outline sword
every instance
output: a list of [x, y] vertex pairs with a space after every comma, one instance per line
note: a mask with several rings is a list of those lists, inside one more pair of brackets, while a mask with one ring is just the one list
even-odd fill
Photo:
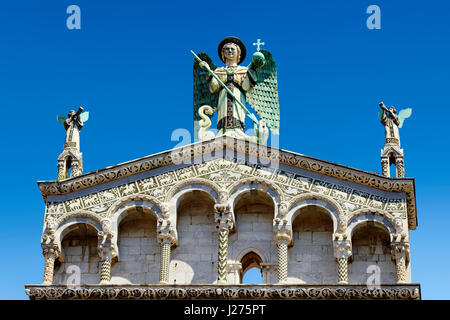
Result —
[[[236, 98], [234, 94], [232, 92], [219, 78], [207, 65], [206, 69], [218, 82], [233, 98], [244, 110], [249, 116], [252, 121], [257, 124], [259, 122], [258, 121], [254, 114], [250, 112], [240, 100]], [[191, 53], [195, 58], [198, 62], [202, 62], [202, 61], [191, 49]]]

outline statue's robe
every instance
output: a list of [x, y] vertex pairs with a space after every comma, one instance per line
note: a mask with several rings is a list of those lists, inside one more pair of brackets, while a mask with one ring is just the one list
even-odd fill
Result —
[[79, 134], [83, 126], [83, 122], [77, 117], [76, 119], [72, 119], [72, 121], [70, 118], [66, 119], [64, 123], [64, 127], [66, 131], [66, 134], [65, 147], [74, 148], [79, 151], [79, 147], [80, 143]]
[[[217, 107], [217, 128], [219, 134], [229, 130], [240, 130], [245, 131], [245, 111], [219, 83], [212, 75], [209, 79], [209, 88], [212, 94], [213, 93], [220, 89]], [[238, 99], [245, 105], [246, 100], [245, 95], [256, 83], [256, 73], [246, 67], [241, 66], [231, 67], [226, 66], [224, 67], [216, 68], [214, 72], [235, 96]]]
[[381, 121], [385, 128], [385, 143], [388, 144], [400, 144], [399, 128], [398, 127], [400, 123], [400, 121], [398, 115], [390, 113], [389, 112], [389, 116], [386, 111], [383, 110]]

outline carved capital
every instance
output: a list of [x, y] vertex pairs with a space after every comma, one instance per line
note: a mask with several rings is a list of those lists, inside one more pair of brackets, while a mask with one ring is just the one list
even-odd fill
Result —
[[215, 217], [216, 227], [219, 231], [225, 229], [230, 230], [234, 228], [234, 224], [233, 217], [231, 209], [231, 206], [228, 204], [216, 204], [215, 206], [214, 204]]
[[163, 243], [169, 243], [172, 245], [177, 245], [178, 243], [177, 233], [175, 228], [171, 225], [171, 221], [168, 219], [163, 219], [159, 218], [157, 224], [157, 237], [158, 243], [162, 244]]
[[278, 243], [282, 240], [286, 240], [288, 244], [292, 241], [292, 227], [289, 223], [287, 219], [283, 219], [277, 218], [273, 220], [274, 239], [276, 244], [278, 245]]
[[351, 257], [352, 255], [352, 245], [351, 240], [347, 238], [347, 235], [343, 234], [338, 234], [334, 236], [333, 246], [334, 250], [334, 255], [336, 259], [347, 259]]
[[55, 259], [59, 257], [61, 253], [57, 244], [52, 242], [47, 242], [49, 243], [45, 243], [41, 244], [41, 245], [45, 259], [47, 259], [51, 256], [54, 260]]
[[395, 241], [396, 240], [400, 240], [402, 239], [402, 235], [394, 235], [392, 239], [396, 239], [391, 243], [391, 253], [392, 259], [396, 261], [399, 259], [404, 258], [409, 261], [409, 251], [410, 251], [408, 242], [400, 241]]

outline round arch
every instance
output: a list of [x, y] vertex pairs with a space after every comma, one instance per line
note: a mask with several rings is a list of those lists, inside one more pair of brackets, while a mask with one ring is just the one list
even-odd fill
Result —
[[[102, 230], [101, 223], [97, 220], [92, 219], [89, 214], [84, 216], [82, 212], [80, 212], [74, 217], [69, 217], [63, 220], [58, 226], [55, 231], [55, 241], [59, 249], [62, 253], [62, 241], [67, 234], [74, 230], [78, 224], [85, 224], [89, 225], [95, 229], [97, 233]], [[60, 258], [61, 260], [65, 260], [61, 255]]]
[[278, 206], [280, 202], [284, 200], [283, 192], [276, 186], [260, 179], [248, 178], [236, 183], [230, 187], [230, 195], [229, 202], [231, 206], [233, 211], [235, 206], [243, 195], [248, 192], [254, 190], [260, 191], [268, 196], [272, 199], [274, 206], [274, 218], [276, 218], [278, 214]]
[[[219, 199], [220, 187], [213, 182], [205, 179], [199, 178], [190, 178], [179, 183], [173, 186], [168, 192], [165, 198], [165, 202], [168, 203], [175, 204], [175, 207], [177, 207], [180, 200], [179, 199], [181, 195], [187, 191], [191, 191], [196, 190], [204, 191], [210, 194], [214, 199], [216, 203], [219, 203]], [[176, 200], [174, 203], [174, 199]]]
[[287, 214], [287, 218], [291, 225], [292, 225], [296, 218], [300, 213], [301, 209], [308, 206], [317, 206], [323, 208], [329, 215], [332, 220], [333, 224], [333, 234], [337, 231], [339, 223], [340, 218], [342, 215], [342, 210], [337, 202], [327, 197], [310, 194], [304, 194], [293, 198], [290, 202], [289, 209]]
[[387, 232], [390, 236], [395, 233], [395, 229], [393, 225], [384, 217], [370, 213], [360, 214], [357, 216], [352, 218], [349, 222], [347, 226], [347, 231], [351, 238], [356, 230], [361, 227], [367, 225], [368, 221], [374, 223], [380, 227]]

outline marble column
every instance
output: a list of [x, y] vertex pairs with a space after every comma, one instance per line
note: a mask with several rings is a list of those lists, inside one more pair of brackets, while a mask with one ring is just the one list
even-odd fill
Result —
[[218, 284], [227, 284], [227, 274], [228, 252], [228, 239], [229, 233], [233, 226], [233, 222], [231, 210], [230, 206], [226, 204], [216, 204], [214, 207], [215, 211], [215, 215], [216, 227], [218, 231], [219, 238], [218, 255]]
[[352, 247], [351, 240], [349, 240], [345, 237], [339, 236], [335, 238], [333, 243], [334, 251], [334, 255], [336, 259], [337, 263], [337, 279], [339, 284], [348, 284], [348, 261], [352, 254]]

